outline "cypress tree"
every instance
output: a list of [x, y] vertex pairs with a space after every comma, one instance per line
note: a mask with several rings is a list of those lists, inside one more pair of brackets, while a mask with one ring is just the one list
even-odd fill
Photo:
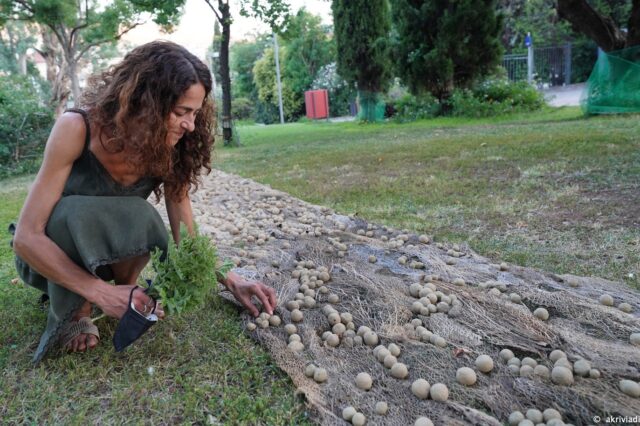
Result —
[[502, 53], [499, 37], [502, 25], [502, 17], [496, 14], [496, 0], [393, 0], [392, 5], [392, 19], [397, 38], [394, 43], [394, 50], [398, 74], [414, 95], [429, 91], [441, 100], [447, 99], [455, 87], [467, 87], [475, 80], [493, 70], [499, 62]]
[[390, 28], [390, 16], [388, 0], [332, 0], [332, 7], [334, 26], [334, 32], [337, 54], [337, 73], [350, 84], [356, 84], [359, 92], [362, 117], [369, 121], [374, 121], [382, 117], [377, 114], [374, 107], [378, 98], [377, 93], [387, 89], [391, 74], [391, 68], [388, 39]]

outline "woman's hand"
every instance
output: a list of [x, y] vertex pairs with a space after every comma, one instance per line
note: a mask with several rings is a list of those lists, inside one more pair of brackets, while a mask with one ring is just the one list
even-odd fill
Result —
[[263, 310], [272, 315], [277, 304], [276, 294], [274, 289], [258, 281], [250, 281], [245, 279], [240, 275], [231, 271], [227, 275], [227, 279], [223, 284], [231, 291], [234, 296], [244, 307], [248, 309], [253, 316], [257, 317], [260, 313], [252, 301], [252, 296], [256, 296], [263, 306]]
[[[154, 302], [152, 298], [143, 292], [143, 288], [136, 285], [119, 285], [113, 286], [104, 282], [104, 286], [100, 293], [100, 297], [95, 300], [95, 304], [103, 311], [105, 315], [119, 319], [125, 314], [129, 306], [129, 297], [132, 290], [136, 286], [139, 290], [134, 291], [132, 298], [135, 308], [139, 312], [145, 315], [150, 313], [153, 309]], [[160, 319], [164, 318], [165, 313], [159, 301], [155, 313]]]

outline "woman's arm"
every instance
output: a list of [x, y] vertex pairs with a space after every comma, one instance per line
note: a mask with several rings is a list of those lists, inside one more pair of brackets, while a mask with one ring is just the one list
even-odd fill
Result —
[[95, 277], [72, 261], [44, 232], [54, 207], [60, 199], [66, 182], [74, 162], [82, 154], [86, 132], [84, 120], [79, 114], [68, 113], [62, 115], [56, 122], [47, 142], [42, 165], [30, 190], [20, 215], [13, 245], [15, 253], [43, 276], [99, 306], [107, 315], [120, 318], [127, 309], [130, 286], [122, 286], [114, 287]]
[[173, 238], [177, 245], [179, 244], [180, 238], [180, 224], [183, 223], [186, 225], [189, 235], [194, 235], [194, 225], [191, 201], [187, 191], [181, 200], [175, 201], [171, 200], [165, 196], [165, 203], [168, 217]]

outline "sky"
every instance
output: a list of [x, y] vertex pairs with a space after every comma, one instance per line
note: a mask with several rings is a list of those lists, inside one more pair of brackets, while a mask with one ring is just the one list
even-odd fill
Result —
[[[135, 28], [123, 37], [123, 41], [127, 42], [133, 47], [158, 39], [167, 39], [182, 45], [200, 58], [205, 60], [206, 51], [212, 40], [215, 15], [204, 0], [187, 0], [184, 13], [178, 26], [172, 34], [162, 34], [157, 25], [150, 22]], [[234, 21], [231, 27], [231, 43], [248, 38], [253, 34], [269, 31], [269, 27], [258, 20], [240, 17], [237, 6], [238, 2], [231, 0], [231, 11]], [[289, 0], [293, 14], [302, 7], [306, 7], [309, 12], [321, 16], [323, 23], [330, 24], [332, 20], [331, 13], [331, 2], [324, 0]], [[213, 5], [218, 3], [214, 0], [210, 0]]]

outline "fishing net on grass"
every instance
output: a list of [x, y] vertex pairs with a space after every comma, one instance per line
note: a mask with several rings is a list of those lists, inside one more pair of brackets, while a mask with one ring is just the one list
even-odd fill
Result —
[[599, 114], [640, 112], [640, 45], [629, 48], [600, 54], [585, 87], [581, 101], [583, 111], [587, 114]]
[[[276, 288], [279, 304], [277, 311], [284, 322], [278, 327], [258, 328], [249, 334], [268, 349], [276, 363], [290, 376], [298, 391], [304, 394], [315, 419], [322, 424], [345, 424], [340, 413], [349, 405], [366, 415], [367, 424], [392, 425], [413, 424], [418, 417], [427, 416], [437, 425], [504, 424], [512, 411], [553, 408], [559, 411], [566, 423], [591, 424], [594, 415], [638, 415], [638, 400], [623, 394], [618, 388], [619, 379], [640, 380], [640, 351], [629, 343], [630, 333], [640, 331], [640, 295], [621, 284], [594, 278], [561, 276], [511, 265], [507, 271], [463, 247], [421, 242], [420, 237], [336, 214], [327, 209], [307, 204], [286, 194], [232, 175], [215, 172], [194, 197], [194, 210], [202, 232], [208, 232], [218, 244], [221, 253], [239, 263], [238, 271], [247, 277], [261, 279]], [[332, 293], [340, 299], [331, 305], [339, 312], [350, 312], [356, 330], [365, 325], [376, 332], [382, 345], [397, 344], [401, 351], [398, 360], [408, 366], [409, 376], [404, 381], [392, 377], [389, 370], [373, 356], [373, 348], [344, 338], [338, 347], [328, 347], [321, 335], [332, 328], [322, 310]], [[547, 355], [554, 349], [564, 350], [571, 362], [583, 357], [602, 373], [599, 379], [576, 376], [573, 386], [558, 386], [546, 377], [514, 375], [497, 354], [506, 347], [519, 358], [530, 357], [549, 368], [553, 366]], [[303, 308], [304, 320], [295, 324], [305, 348], [298, 354], [289, 349], [284, 324], [291, 323], [291, 314], [284, 306], [300, 292], [301, 281], [314, 292], [315, 307]], [[412, 312], [412, 305], [419, 299], [409, 294], [410, 285], [419, 282], [422, 288], [433, 286], [445, 296], [456, 296], [448, 311], [423, 315]], [[474, 361], [479, 354], [490, 354], [495, 364], [490, 375], [477, 372], [478, 382], [469, 388], [457, 383], [455, 378], [458, 367], [475, 368]], [[411, 383], [421, 377], [433, 384], [444, 383], [449, 389], [448, 401], [420, 400], [411, 393]], [[598, 298], [604, 291], [634, 307], [632, 314], [598, 304]], [[410, 323], [417, 318], [427, 330], [446, 339], [446, 347], [438, 347], [422, 337]], [[328, 370], [328, 381], [319, 384], [303, 374], [308, 362]], [[368, 372], [374, 380], [370, 391], [357, 389], [354, 379], [359, 372]], [[292, 276], [297, 268], [302, 276], [319, 276], [322, 271], [330, 273], [330, 280], [321, 283]], [[536, 307], [548, 308], [550, 319], [544, 323], [531, 314]], [[375, 415], [374, 407], [381, 400], [389, 405], [388, 415]], [[507, 294], [517, 292], [523, 303], [512, 303]], [[464, 285], [453, 284], [457, 277], [466, 280]], [[322, 285], [330, 291], [322, 294]]]

